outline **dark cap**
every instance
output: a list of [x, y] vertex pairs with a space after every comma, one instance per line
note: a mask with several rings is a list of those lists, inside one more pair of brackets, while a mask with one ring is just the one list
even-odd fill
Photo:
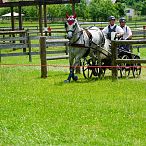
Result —
[[123, 17], [122, 16], [119, 20], [120, 24], [121, 22], [125, 22], [126, 24], [126, 19]]
[[113, 16], [112, 16], [108, 17], [109, 22], [110, 21], [113, 20], [115, 20], [115, 17]]

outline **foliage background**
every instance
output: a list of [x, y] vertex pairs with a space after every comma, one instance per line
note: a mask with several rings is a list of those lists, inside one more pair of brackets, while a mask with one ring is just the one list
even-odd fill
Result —
[[[81, 2], [75, 6], [76, 8], [76, 12], [80, 18], [84, 19], [91, 19], [94, 21], [106, 21], [109, 15], [114, 15], [118, 18], [125, 15], [124, 9], [126, 8], [124, 7], [130, 7], [135, 9], [139, 15], [146, 15], [146, 8], [145, 10], [146, 4], [146, 0], [116, 0], [118, 1], [114, 4], [110, 1], [112, 0], [90, 0], [92, 1], [88, 4], [87, 5], [86, 0], [81, 0]], [[53, 18], [64, 18], [66, 12], [72, 13], [72, 8], [70, 4], [65, 4], [63, 5], [60, 4], [56, 5], [48, 5], [47, 8], [48, 17]], [[38, 10], [37, 6], [31, 6], [27, 7], [22, 7], [22, 11], [25, 15], [26, 20], [32, 18], [30, 19], [34, 18], [33, 19], [38, 16]], [[1, 15], [11, 11], [10, 10], [9, 8], [1, 8], [0, 11], [0, 15]], [[14, 8], [15, 11], [18, 12], [18, 8]], [[18, 0], [11, 0], [11, 2], [16, 1], [20, 1]]]

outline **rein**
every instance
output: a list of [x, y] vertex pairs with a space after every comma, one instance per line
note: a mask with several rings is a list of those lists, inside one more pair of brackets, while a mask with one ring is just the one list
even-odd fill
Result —
[[74, 44], [78, 41], [79, 41], [79, 38], [80, 40], [82, 33], [83, 35], [83, 30], [80, 31], [72, 35], [74, 36], [77, 35], [79, 33], [80, 33], [79, 37], [77, 39], [77, 40], [76, 40], [72, 43], [70, 44]]

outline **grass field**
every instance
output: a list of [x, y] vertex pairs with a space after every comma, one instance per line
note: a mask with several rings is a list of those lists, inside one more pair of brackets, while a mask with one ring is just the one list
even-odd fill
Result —
[[[101, 80], [96, 78], [89, 80], [85, 80], [82, 75], [79, 75], [79, 81], [67, 84], [63, 82], [67, 77], [68, 73], [61, 70], [56, 71], [49, 69], [49, 77], [46, 79], [40, 79], [40, 68], [37, 66], [0, 66], [0, 91], [1, 95], [0, 102], [0, 145], [68, 145], [87, 145], [110, 146], [145, 146], [146, 140], [146, 121], [145, 117], [146, 111], [146, 86], [145, 69], [143, 69], [143, 74], [141, 78], [133, 79], [134, 78], [126, 79], [119, 79], [118, 81], [112, 82], [110, 77]], [[29, 64], [27, 57], [10, 57], [2, 59], [2, 63], [6, 63]], [[32, 64], [37, 64], [40, 62], [34, 56]]]
[[[70, 145], [75, 145], [80, 146], [85, 145], [90, 146], [94, 145], [101, 146], [146, 146], [146, 68], [142, 68], [142, 74], [140, 78], [119, 79], [113, 82], [110, 76], [107, 76], [103, 79], [93, 78], [90, 80], [85, 80], [82, 74], [78, 75], [79, 79], [77, 82], [65, 83], [64, 82], [68, 75], [68, 68], [56, 67], [49, 67], [48, 79], [40, 79], [40, 61], [38, 56], [33, 56], [32, 63], [28, 63], [28, 56], [23, 56], [19, 57], [10, 57], [2, 58], [0, 69], [0, 145], [4, 146], [7, 145], [28, 145], [32, 146], [41, 145]], [[68, 65], [68, 60], [49, 61], [48, 64]], [[141, 49], [141, 54], [142, 58], [146, 56], [146, 53], [145, 49]], [[13, 66], [5, 66], [1, 64], [17, 64]], [[21, 64], [29, 65], [33, 64], [39, 66], [24, 66]]]

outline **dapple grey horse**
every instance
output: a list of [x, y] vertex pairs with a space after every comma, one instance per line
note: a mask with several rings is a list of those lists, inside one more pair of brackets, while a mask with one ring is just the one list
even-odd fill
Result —
[[[95, 57], [97, 57], [95, 52], [99, 49], [104, 48], [105, 50], [108, 50], [109, 49], [107, 40], [105, 38], [102, 32], [99, 28], [94, 26], [86, 28], [86, 29], [81, 28], [76, 18], [76, 14], [69, 16], [66, 12], [66, 18], [67, 20], [65, 24], [65, 28], [67, 33], [67, 37], [69, 40], [70, 47], [69, 50], [69, 56], [70, 72], [68, 77], [66, 81], [65, 79], [65, 82], [70, 82], [71, 80], [71, 78], [76, 81], [78, 78], [74, 73], [74, 69], [78, 66], [81, 58], [88, 54], [94, 61], [98, 58]], [[101, 58], [105, 58], [106, 56], [106, 55], [101, 53]], [[104, 52], [107, 53], [106, 51]]]

